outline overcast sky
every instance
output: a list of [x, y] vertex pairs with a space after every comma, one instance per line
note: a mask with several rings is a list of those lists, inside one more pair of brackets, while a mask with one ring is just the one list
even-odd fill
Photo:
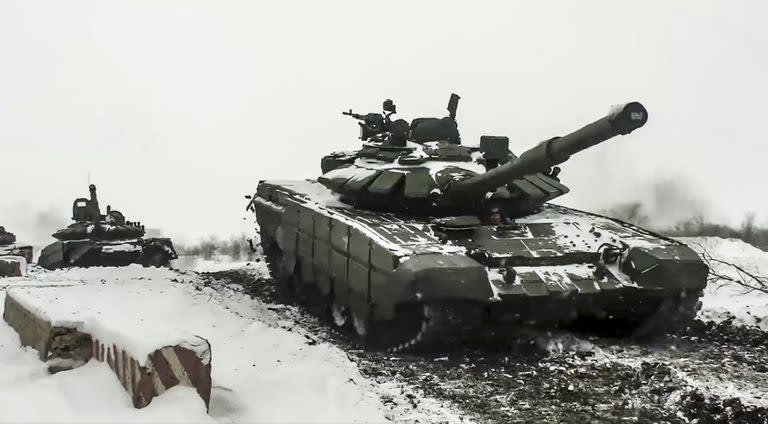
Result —
[[[639, 99], [650, 112], [646, 127], [571, 158], [560, 176], [572, 191], [558, 202], [592, 211], [631, 200], [646, 200], [655, 214], [676, 217], [700, 212], [710, 220], [738, 223], [746, 213], [756, 212], [760, 224], [768, 224], [768, 198], [766, 191], [765, 103], [768, 98], [767, 3], [763, 1], [498, 1], [345, 1], [58, 1], [0, 1], [0, 223], [24, 239], [43, 242], [56, 227], [68, 222], [72, 199], [86, 195], [89, 181], [98, 186], [101, 201], [185, 243], [213, 233], [223, 238], [249, 229], [243, 195], [253, 192], [260, 179], [308, 178], [320, 174], [320, 157], [332, 150], [357, 148], [357, 125], [340, 113], [350, 107], [361, 112], [378, 111], [384, 98], [394, 99], [401, 117], [443, 116], [450, 92], [461, 94], [458, 117], [464, 143], [477, 144], [481, 135], [507, 135], [518, 152], [540, 141], [573, 130], [604, 115], [612, 104]], [[667, 201], [653, 203], [655, 188], [663, 187]]]

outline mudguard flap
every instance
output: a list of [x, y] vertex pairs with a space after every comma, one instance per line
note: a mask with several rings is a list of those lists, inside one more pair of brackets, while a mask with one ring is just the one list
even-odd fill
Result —
[[629, 276], [635, 283], [644, 288], [677, 289], [701, 290], [706, 286], [709, 269], [697, 254], [690, 247], [683, 245], [668, 246], [652, 248], [633, 247], [629, 251], [626, 258], [622, 261], [621, 271]]
[[486, 269], [483, 265], [466, 256], [458, 254], [424, 254], [411, 257], [400, 264], [391, 275], [389, 287], [392, 289], [386, 294], [377, 296], [373, 301], [376, 305], [375, 311], [378, 318], [388, 318], [392, 316], [395, 307], [398, 303], [413, 302], [424, 302], [463, 301], [486, 302], [494, 296]]
[[153, 247], [164, 251], [168, 256], [168, 260], [173, 260], [178, 258], [178, 255], [174, 247], [170, 238], [148, 238], [144, 239], [144, 243], [143, 250], [145, 251], [149, 248]]
[[62, 266], [64, 260], [63, 249], [63, 242], [57, 241], [43, 248], [38, 259], [37, 264], [42, 267], [48, 269], [54, 269]]

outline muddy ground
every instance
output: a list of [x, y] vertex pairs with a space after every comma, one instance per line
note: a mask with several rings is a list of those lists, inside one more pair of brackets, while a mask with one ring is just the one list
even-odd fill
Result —
[[[412, 387], [416, 393], [447, 401], [473, 421], [493, 423], [543, 422], [560, 423], [768, 423], [768, 333], [750, 327], [736, 326], [727, 321], [719, 323], [696, 321], [680, 332], [642, 343], [563, 332], [553, 334], [530, 332], [511, 344], [441, 348], [432, 353], [394, 354], [362, 351], [350, 335], [337, 331], [309, 314], [281, 306], [290, 301], [275, 292], [271, 281], [238, 271], [206, 274], [211, 284], [234, 283], [255, 299], [274, 305], [277, 312], [305, 329], [320, 341], [330, 342], [345, 350], [364, 375], [378, 382], [398, 382]], [[413, 395], [413, 407], [418, 408], [418, 396]]]

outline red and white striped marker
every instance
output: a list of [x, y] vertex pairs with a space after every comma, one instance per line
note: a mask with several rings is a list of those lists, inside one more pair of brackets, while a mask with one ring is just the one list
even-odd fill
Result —
[[[163, 347], [149, 354], [144, 362], [140, 362], [129, 353], [113, 344], [105, 345], [94, 337], [92, 341], [92, 358], [107, 363], [131, 397], [135, 408], [142, 408], [148, 405], [152, 399], [174, 386], [179, 385], [194, 387], [204, 402], [208, 410], [210, 400], [211, 388], [211, 368], [210, 359], [206, 362], [200, 357], [199, 353], [178, 345]], [[210, 358], [210, 344], [202, 338], [207, 348], [207, 358]]]

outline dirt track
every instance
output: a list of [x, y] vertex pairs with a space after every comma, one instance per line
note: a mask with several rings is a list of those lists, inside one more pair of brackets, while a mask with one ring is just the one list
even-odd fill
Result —
[[[620, 340], [562, 333], [558, 334], [531, 334], [510, 345], [499, 347], [464, 347], [436, 353], [396, 355], [364, 351], [358, 348], [348, 335], [337, 332], [306, 313], [297, 313], [295, 308], [275, 308], [287, 319], [294, 321], [320, 340], [330, 342], [345, 350], [365, 375], [376, 381], [405, 383], [429, 396], [449, 401], [474, 421], [495, 423], [522, 422], [604, 423], [625, 422], [654, 423], [768, 423], [768, 334], [755, 328], [739, 327], [726, 322], [717, 324], [698, 321], [683, 331], [648, 344], [631, 344]], [[284, 303], [272, 288], [271, 282], [240, 272], [209, 273], [210, 279], [239, 284], [250, 296], [267, 303]], [[418, 400], [416, 396], [412, 402], [417, 408]]]

